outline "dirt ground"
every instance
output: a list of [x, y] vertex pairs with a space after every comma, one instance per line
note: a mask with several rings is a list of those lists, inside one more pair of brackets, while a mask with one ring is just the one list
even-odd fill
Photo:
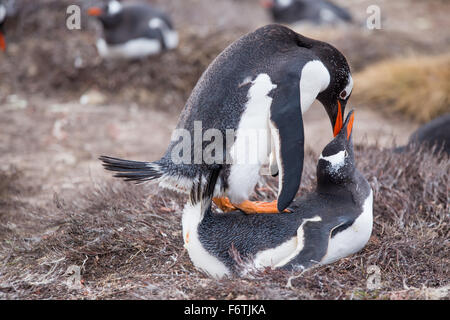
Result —
[[[137, 62], [105, 63], [98, 58], [94, 45], [99, 25], [85, 17], [82, 31], [69, 31], [63, 28], [65, 9], [70, 1], [39, 0], [32, 3], [10, 27], [8, 51], [0, 59], [0, 296], [4, 299], [420, 299], [449, 299], [449, 158], [432, 157], [423, 151], [416, 154], [398, 155], [389, 151], [393, 146], [406, 143], [410, 134], [420, 125], [402, 114], [385, 114], [372, 105], [350, 100], [348, 107], [356, 109], [355, 136], [358, 166], [366, 175], [375, 193], [375, 219], [373, 236], [366, 247], [358, 254], [300, 275], [268, 270], [246, 276], [242, 279], [212, 280], [194, 268], [182, 246], [181, 213], [185, 198], [153, 186], [136, 186], [117, 181], [103, 170], [97, 158], [102, 154], [138, 160], [157, 160], [165, 150], [183, 105], [200, 75], [214, 57], [230, 43], [241, 35], [269, 22], [269, 17], [256, 1], [216, 0], [213, 7], [208, 0], [165, 0], [153, 1], [171, 13], [180, 33], [181, 41], [179, 49], [160, 56]], [[382, 10], [383, 29], [369, 32], [362, 27], [321, 28], [309, 26], [293, 26], [296, 31], [329, 41], [345, 53], [355, 73], [373, 63], [395, 57], [445, 53], [450, 49], [450, 23], [446, 15], [450, 3], [443, 1], [352, 1], [338, 1], [351, 10], [363, 25], [368, 4], [379, 4]], [[317, 156], [332, 136], [328, 119], [318, 102], [304, 115], [307, 155], [301, 193], [313, 189]], [[366, 284], [371, 264], [381, 268], [382, 287], [377, 290], [368, 290]], [[261, 187], [256, 198], [274, 198]]]

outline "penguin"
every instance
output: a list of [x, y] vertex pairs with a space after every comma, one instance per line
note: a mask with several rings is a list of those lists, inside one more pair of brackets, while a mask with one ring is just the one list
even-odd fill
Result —
[[417, 129], [416, 131], [412, 133], [407, 144], [407, 145], [396, 148], [394, 151], [398, 153], [406, 151], [419, 146], [424, 145], [430, 148], [434, 148], [434, 153], [436, 154], [442, 151], [443, 154], [450, 155], [450, 113], [447, 113], [430, 121]]
[[348, 11], [336, 5], [329, 1], [321, 0], [262, 0], [261, 5], [269, 10], [275, 22], [291, 24], [306, 21], [319, 25], [322, 24], [327, 24], [348, 23], [352, 22], [352, 16]]
[[19, 5], [16, 0], [0, 0], [0, 51], [6, 51], [5, 25], [7, 20], [11, 20], [11, 18], [15, 18], [18, 14], [19, 9]]
[[7, 5], [6, 1], [0, 1], [0, 50], [2, 51], [6, 51], [6, 43], [4, 31], [4, 24], [6, 20], [7, 16]]
[[[237, 275], [242, 271], [243, 264], [236, 261], [243, 261], [249, 268], [258, 270], [268, 268], [295, 271], [305, 270], [314, 266], [328, 264], [357, 252], [365, 246], [371, 235], [373, 223], [373, 194], [369, 183], [355, 166], [352, 136], [354, 113], [350, 112], [340, 132], [323, 150], [317, 164], [317, 185], [315, 191], [295, 199], [289, 207], [291, 213], [247, 215], [238, 210], [226, 214], [211, 211], [211, 199], [206, 199], [196, 204], [187, 203], [183, 211], [182, 222], [184, 245], [194, 265], [212, 277], [219, 278]], [[212, 172], [208, 180], [211, 186], [218, 177], [218, 172]]]
[[[352, 92], [353, 82], [350, 69], [344, 56], [335, 48], [327, 43], [305, 37], [282, 25], [270, 24], [245, 35], [230, 45], [213, 61], [200, 78], [187, 101], [165, 154], [161, 159], [153, 162], [132, 161], [106, 156], [100, 157], [105, 169], [116, 172], [115, 177], [139, 183], [154, 180], [159, 181], [159, 186], [175, 190], [189, 195], [192, 202], [196, 203], [212, 192], [216, 204], [225, 212], [239, 209], [247, 213], [264, 212], [278, 213], [284, 211], [293, 200], [299, 188], [303, 167], [304, 145], [304, 135], [302, 115], [316, 99], [322, 103], [330, 119], [333, 132], [336, 136], [342, 126], [345, 107]], [[248, 200], [260, 176], [260, 169], [269, 163], [270, 174], [279, 178], [278, 198], [272, 202], [256, 203]], [[214, 190], [208, 190], [206, 180], [215, 169], [220, 171]]]
[[88, 8], [88, 15], [97, 17], [103, 26], [103, 38], [99, 38], [96, 45], [100, 56], [105, 59], [139, 59], [154, 55], [160, 54], [164, 51], [174, 49], [178, 46], [179, 41], [177, 32], [174, 28], [173, 24], [169, 17], [164, 13], [150, 5], [142, 3], [137, 3], [123, 4], [116, 0], [112, 0], [101, 6], [93, 7]]

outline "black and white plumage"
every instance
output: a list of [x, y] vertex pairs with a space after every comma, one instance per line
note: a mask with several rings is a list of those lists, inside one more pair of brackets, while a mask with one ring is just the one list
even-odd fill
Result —
[[5, 23], [8, 18], [14, 16], [17, 12], [17, 5], [15, 1], [13, 0], [0, 0], [0, 48], [1, 52], [6, 50], [5, 27]]
[[[353, 150], [351, 128], [353, 115], [350, 113], [341, 131], [324, 149], [318, 160], [317, 169], [317, 186], [315, 191], [296, 199], [289, 207], [290, 213], [248, 215], [238, 211], [225, 214], [212, 212], [210, 199], [194, 205], [187, 203], [184, 209], [182, 220], [185, 246], [194, 265], [213, 277], [220, 278], [242, 271], [231, 251], [233, 247], [244, 261], [250, 260], [249, 267], [258, 269], [267, 267], [293, 270], [309, 268], [317, 264], [327, 264], [354, 253], [363, 248], [370, 238], [373, 222], [373, 197], [371, 188], [364, 176], [356, 169]], [[218, 177], [211, 174], [212, 181]]]
[[335, 24], [344, 22], [348, 23], [352, 21], [352, 16], [348, 11], [340, 7], [329, 1], [323, 0], [263, 0], [262, 3], [270, 12], [275, 22], [282, 23], [290, 23], [288, 24], [303, 22], [308, 22], [316, 24]]
[[99, 7], [90, 7], [87, 13], [92, 16], [96, 16], [102, 24], [103, 28], [103, 37], [97, 40], [97, 48], [99, 55], [106, 59], [113, 59], [117, 58], [126, 59], [136, 59], [143, 58], [176, 48], [179, 41], [177, 32], [174, 28], [173, 24], [167, 14], [148, 4], [144, 3], [122, 3], [116, 0], [111, 0]]
[[428, 122], [422, 126], [412, 133], [410, 137], [407, 145], [399, 147], [394, 150], [397, 152], [402, 152], [425, 145], [426, 147], [433, 148], [435, 153], [441, 152], [441, 151], [445, 154], [450, 155], [450, 113], [447, 113]]
[[[292, 201], [300, 184], [303, 165], [304, 139], [302, 115], [317, 98], [323, 104], [337, 133], [342, 125], [342, 115], [353, 86], [350, 70], [344, 56], [329, 44], [304, 37], [281, 25], [268, 25], [242, 37], [227, 48], [213, 61], [197, 83], [182, 112], [175, 132], [184, 132], [192, 138], [188, 143], [189, 149], [183, 156], [187, 161], [174, 164], [173, 157], [179, 150], [181, 138], [174, 136], [163, 158], [154, 162], [134, 162], [108, 157], [100, 157], [106, 169], [119, 172], [115, 176], [138, 182], [158, 179], [160, 186], [190, 194], [194, 204], [205, 196], [208, 176], [217, 169], [219, 174], [214, 188], [210, 190], [214, 197], [227, 196], [232, 203], [240, 203], [250, 196], [260, 176], [259, 172], [263, 164], [270, 162], [271, 174], [279, 177], [278, 211], [283, 211]], [[197, 159], [211, 142], [212, 138], [202, 140], [203, 134], [212, 128], [223, 140], [223, 150], [217, 150], [218, 160], [211, 163]], [[254, 149], [252, 145], [246, 147], [245, 141], [247, 131], [259, 132], [263, 147]], [[257, 157], [252, 163], [246, 161], [249, 152]], [[231, 137], [227, 136], [230, 130], [234, 133]]]

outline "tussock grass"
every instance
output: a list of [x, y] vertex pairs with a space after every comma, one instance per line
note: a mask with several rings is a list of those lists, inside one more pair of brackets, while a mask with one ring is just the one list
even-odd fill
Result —
[[354, 99], [359, 103], [367, 104], [384, 112], [399, 112], [417, 121], [423, 123], [450, 111], [450, 54], [443, 55], [389, 60], [371, 66], [356, 75], [355, 80]]

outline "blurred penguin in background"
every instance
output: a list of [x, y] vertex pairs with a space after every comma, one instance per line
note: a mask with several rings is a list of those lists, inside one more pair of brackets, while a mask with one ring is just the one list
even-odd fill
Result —
[[105, 59], [127, 59], [131, 60], [144, 58], [150, 56], [159, 54], [165, 51], [173, 49], [178, 46], [178, 34], [174, 29], [173, 24], [168, 15], [156, 8], [146, 3], [123, 3], [116, 0], [104, 2], [100, 5], [88, 8], [88, 15], [97, 17], [103, 27], [103, 36], [97, 40], [97, 48], [100, 56]]
[[0, 0], [0, 51], [5, 51], [6, 49], [5, 27], [5, 23], [7, 19], [16, 15], [18, 10], [17, 2], [14, 0]]
[[279, 23], [294, 24], [296, 23], [307, 22], [319, 25], [325, 24], [352, 23], [352, 17], [348, 11], [326, 0], [261, 0], [261, 5], [270, 11], [271, 14], [274, 21]]
[[412, 133], [407, 144], [407, 145], [399, 147], [394, 150], [397, 152], [403, 152], [420, 147], [420, 146], [424, 146], [432, 150], [434, 154], [439, 154], [441, 153], [450, 156], [450, 113], [447, 113], [430, 121], [422, 126]]

